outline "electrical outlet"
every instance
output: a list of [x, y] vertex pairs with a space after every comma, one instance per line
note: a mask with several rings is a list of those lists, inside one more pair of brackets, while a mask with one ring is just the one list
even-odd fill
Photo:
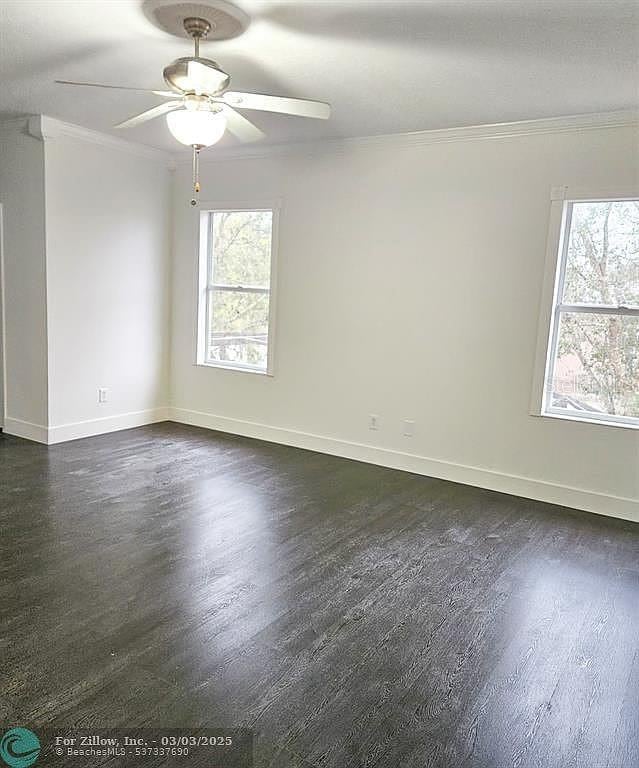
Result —
[[379, 428], [379, 422], [380, 420], [378, 415], [374, 414], [370, 414], [369, 417], [369, 429], [372, 430], [378, 430]]
[[403, 431], [403, 435], [407, 437], [414, 437], [415, 422], [413, 420], [405, 419], [402, 421]]
[[108, 388], [104, 387], [100, 387], [99, 389], [98, 387], [98, 403], [106, 403], [108, 400]]

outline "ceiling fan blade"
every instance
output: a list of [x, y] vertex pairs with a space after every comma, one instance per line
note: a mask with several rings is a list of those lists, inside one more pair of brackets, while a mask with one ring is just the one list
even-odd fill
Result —
[[180, 100], [174, 100], [159, 105], [132, 117], [116, 125], [115, 128], [128, 128], [136, 126], [144, 122], [166, 114], [175, 110], [183, 107], [183, 102]]
[[166, 97], [175, 98], [177, 94], [171, 91], [147, 89], [132, 87], [93, 83], [59, 80], [54, 80], [55, 83], [68, 85], [110, 89], [121, 90], [154, 94], [159, 96]]
[[245, 143], [249, 143], [257, 141], [264, 138], [265, 134], [261, 130], [245, 117], [227, 105], [224, 105], [223, 110], [227, 120], [227, 127], [228, 131], [241, 141]]
[[331, 109], [329, 104], [323, 102], [250, 93], [227, 91], [221, 97], [228, 105], [235, 108], [261, 110], [319, 119], [326, 119], [330, 117]]

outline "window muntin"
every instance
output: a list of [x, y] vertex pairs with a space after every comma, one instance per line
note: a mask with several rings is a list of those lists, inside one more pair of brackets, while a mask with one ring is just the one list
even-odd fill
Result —
[[215, 210], [207, 212], [205, 222], [207, 229], [205, 320], [204, 329], [203, 360], [205, 364], [265, 372], [269, 371], [269, 350], [271, 319], [271, 292], [273, 225], [273, 210]]
[[639, 426], [639, 200], [600, 200], [565, 202], [551, 332], [542, 411], [550, 415]]

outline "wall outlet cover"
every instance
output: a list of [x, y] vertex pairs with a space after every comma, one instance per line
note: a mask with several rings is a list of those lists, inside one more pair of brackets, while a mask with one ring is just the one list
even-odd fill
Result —
[[403, 436], [410, 437], [414, 436], [415, 428], [415, 421], [408, 419], [402, 420], [403, 432]]

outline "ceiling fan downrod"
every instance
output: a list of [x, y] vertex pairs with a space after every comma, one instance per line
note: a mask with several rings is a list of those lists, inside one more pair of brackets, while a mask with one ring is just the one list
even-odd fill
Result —
[[[211, 24], [205, 19], [197, 17], [186, 17], [183, 22], [185, 31], [194, 40], [194, 57], [198, 60], [200, 52], [200, 41], [207, 36], [211, 28]], [[193, 191], [194, 195], [190, 202], [192, 206], [197, 206], [199, 202], [200, 187], [199, 176], [199, 155], [201, 147], [197, 145], [193, 145], [192, 149]]]
[[200, 41], [207, 36], [211, 29], [211, 23], [205, 19], [198, 17], [186, 17], [183, 22], [184, 28], [187, 33], [194, 41], [194, 54], [195, 58], [199, 58], [200, 48]]

